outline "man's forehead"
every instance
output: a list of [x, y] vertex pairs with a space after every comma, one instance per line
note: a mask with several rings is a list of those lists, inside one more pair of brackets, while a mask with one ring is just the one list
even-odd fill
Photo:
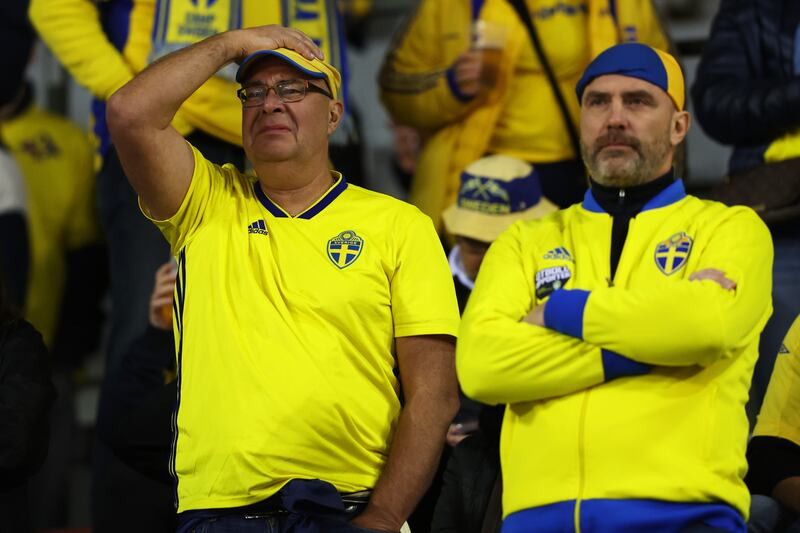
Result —
[[285, 61], [275, 56], [269, 56], [255, 60], [258, 61], [250, 67], [247, 75], [247, 79], [241, 84], [244, 86], [251, 85], [255, 83], [261, 83], [275, 79], [316, 79], [308, 74], [294, 67]]
[[661, 88], [654, 84], [642, 79], [618, 74], [608, 74], [597, 77], [586, 86], [585, 92], [613, 92], [618, 93], [637, 91], [645, 91], [649, 93], [662, 95], [669, 100], [669, 97]]

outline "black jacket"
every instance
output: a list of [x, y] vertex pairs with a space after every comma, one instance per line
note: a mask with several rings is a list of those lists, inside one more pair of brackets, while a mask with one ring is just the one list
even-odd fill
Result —
[[40, 335], [30, 324], [22, 320], [14, 320], [0, 324], [0, 521], [3, 531], [15, 532], [28, 530], [26, 480], [40, 468], [46, 456], [48, 448], [48, 413], [56, 395], [50, 376], [47, 351]]
[[794, 49], [795, 31], [800, 21], [800, 3], [795, 0], [722, 0], [719, 11], [714, 21], [710, 38], [704, 49], [692, 92], [695, 115], [706, 133], [719, 142], [735, 146], [728, 170], [733, 175], [763, 164], [763, 154], [771, 142], [790, 130], [800, 126], [800, 78], [794, 74]]

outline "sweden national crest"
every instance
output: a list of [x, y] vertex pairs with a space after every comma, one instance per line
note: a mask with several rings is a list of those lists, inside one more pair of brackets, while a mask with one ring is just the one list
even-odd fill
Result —
[[364, 243], [363, 239], [351, 230], [345, 230], [329, 240], [327, 244], [327, 255], [336, 267], [343, 269], [349, 266], [357, 260], [361, 253]]
[[688, 259], [692, 247], [693, 241], [684, 231], [673, 235], [666, 240], [659, 243], [656, 247], [654, 258], [657, 266], [665, 275], [670, 275], [678, 271], [684, 266]]

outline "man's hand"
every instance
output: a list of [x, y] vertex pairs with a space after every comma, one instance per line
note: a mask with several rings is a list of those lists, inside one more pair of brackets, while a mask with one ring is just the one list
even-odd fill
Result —
[[476, 95], [480, 92], [481, 88], [480, 78], [482, 65], [482, 55], [480, 50], [470, 50], [460, 55], [456, 60], [453, 66], [455, 80], [459, 90], [465, 97], [472, 97]]
[[176, 277], [177, 272], [173, 263], [169, 262], [159, 267], [156, 273], [154, 286], [149, 305], [149, 323], [154, 327], [158, 329], [168, 331], [172, 329], [172, 313], [173, 295]]
[[234, 31], [236, 39], [238, 61], [242, 60], [254, 52], [261, 50], [271, 50], [279, 48], [286, 48], [294, 50], [310, 60], [315, 58], [324, 59], [324, 55], [320, 49], [309, 36], [299, 30], [278, 25], [268, 25]]
[[544, 310], [546, 303], [538, 305], [531, 310], [521, 321], [531, 324], [536, 326], [545, 327], [544, 320]]
[[736, 288], [736, 282], [726, 277], [725, 273], [720, 270], [711, 268], [706, 268], [693, 273], [689, 276], [689, 281], [708, 280], [714, 281], [724, 289], [728, 290], [732, 290]]

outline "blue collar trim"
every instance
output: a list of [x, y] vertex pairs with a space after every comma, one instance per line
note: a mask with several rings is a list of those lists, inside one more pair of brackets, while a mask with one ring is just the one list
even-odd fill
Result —
[[[317, 202], [294, 218], [306, 219], [310, 219], [319, 213], [329, 205], [347, 188], [348, 184], [343, 176], [340, 174], [338, 180]], [[263, 206], [276, 218], [293, 218], [270, 199], [263, 191], [258, 181], [256, 181], [253, 186], [255, 194]]]
[[[674, 182], [660, 192], [644, 205], [641, 212], [667, 206], [682, 200], [686, 195], [685, 188], [682, 179], [676, 179]], [[595, 213], [607, 213], [599, 204], [594, 197], [590, 188], [585, 193], [582, 206], [585, 210]]]

